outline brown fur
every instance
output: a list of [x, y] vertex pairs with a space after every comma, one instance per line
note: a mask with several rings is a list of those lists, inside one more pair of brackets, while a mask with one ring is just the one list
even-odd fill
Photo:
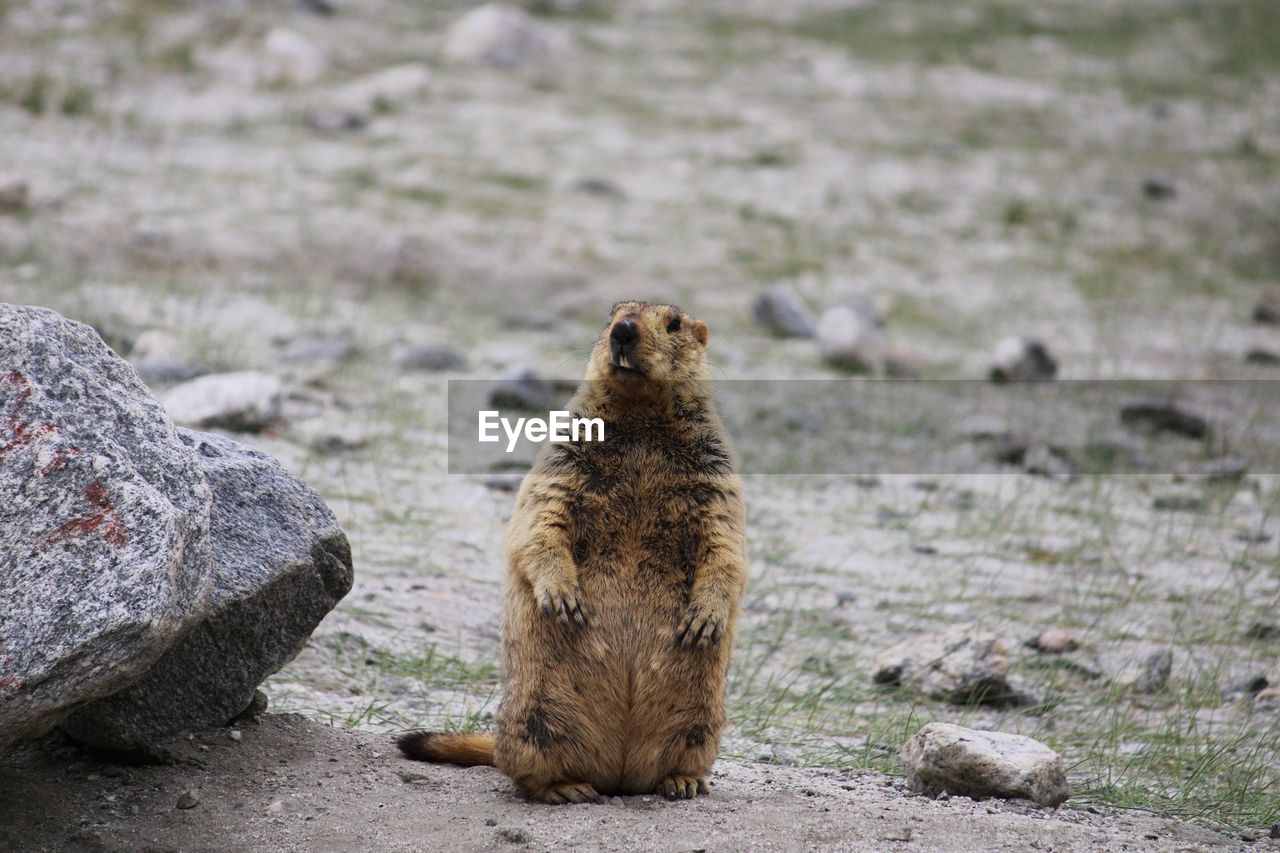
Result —
[[[741, 489], [710, 390], [706, 359], [707, 326], [671, 306], [626, 302], [617, 304], [593, 351], [585, 382], [569, 405], [574, 416], [605, 420], [605, 441], [545, 445], [519, 493], [507, 540], [509, 571], [502, 622], [506, 691], [498, 713], [493, 762], [531, 798], [553, 803], [595, 801], [601, 795], [656, 793], [676, 799], [708, 792], [704, 780], [716, 756], [725, 716], [724, 689], [746, 569], [745, 518]], [[412, 757], [451, 762], [480, 753], [473, 740], [448, 743], [431, 734], [402, 748]], [[637, 370], [623, 370], [609, 333], [617, 323], [634, 321], [639, 335], [627, 362]]]

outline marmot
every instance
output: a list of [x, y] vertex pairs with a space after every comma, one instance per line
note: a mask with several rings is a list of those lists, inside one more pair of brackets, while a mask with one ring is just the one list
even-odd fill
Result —
[[529, 798], [549, 803], [598, 802], [602, 795], [659, 794], [675, 800], [709, 793], [705, 779], [716, 757], [725, 716], [725, 686], [740, 600], [748, 574], [742, 489], [711, 392], [706, 357], [708, 326], [672, 306], [632, 301], [617, 304], [594, 347], [584, 382], [569, 404], [574, 417], [602, 418], [605, 440], [545, 444], [519, 492], [507, 539], [508, 578], [501, 621], [505, 687], [493, 735], [414, 732], [397, 742], [405, 755], [425, 761], [498, 766]]

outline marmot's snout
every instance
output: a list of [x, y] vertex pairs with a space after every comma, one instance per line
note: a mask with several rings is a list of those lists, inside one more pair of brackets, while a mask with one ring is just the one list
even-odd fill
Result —
[[708, 332], [706, 324], [686, 315], [676, 306], [633, 301], [615, 303], [610, 313], [610, 318], [597, 339], [587, 371], [586, 380], [606, 380], [612, 391], [634, 401], [636, 396], [657, 393], [656, 385], [707, 379], [705, 352]]
[[619, 319], [613, 326], [610, 333], [610, 349], [611, 361], [614, 366], [626, 370], [638, 370], [635, 354], [640, 335], [639, 326], [634, 316], [629, 314]]

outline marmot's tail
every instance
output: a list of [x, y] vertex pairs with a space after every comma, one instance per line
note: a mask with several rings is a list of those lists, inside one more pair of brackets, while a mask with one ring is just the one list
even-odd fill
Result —
[[435, 763], [449, 763], [466, 767], [483, 765], [493, 766], [495, 739], [492, 734], [426, 732], [409, 732], [396, 740], [402, 753], [410, 758]]

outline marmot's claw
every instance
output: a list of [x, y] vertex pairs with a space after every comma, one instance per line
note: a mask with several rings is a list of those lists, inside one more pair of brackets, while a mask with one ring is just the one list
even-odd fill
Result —
[[725, 620], [713, 614], [704, 612], [696, 605], [690, 607], [676, 632], [676, 643], [683, 648], [701, 648], [718, 643], [724, 631]]
[[540, 608], [545, 616], [554, 618], [561, 624], [567, 626], [571, 624], [586, 628], [587, 620], [581, 607], [580, 592], [576, 586], [567, 586], [556, 590], [544, 589], [540, 594], [538, 599]]
[[708, 794], [709, 790], [703, 780], [699, 778], [679, 775], [674, 775], [664, 779], [658, 783], [655, 789], [655, 793], [670, 800], [683, 799], [695, 799], [700, 794]]

